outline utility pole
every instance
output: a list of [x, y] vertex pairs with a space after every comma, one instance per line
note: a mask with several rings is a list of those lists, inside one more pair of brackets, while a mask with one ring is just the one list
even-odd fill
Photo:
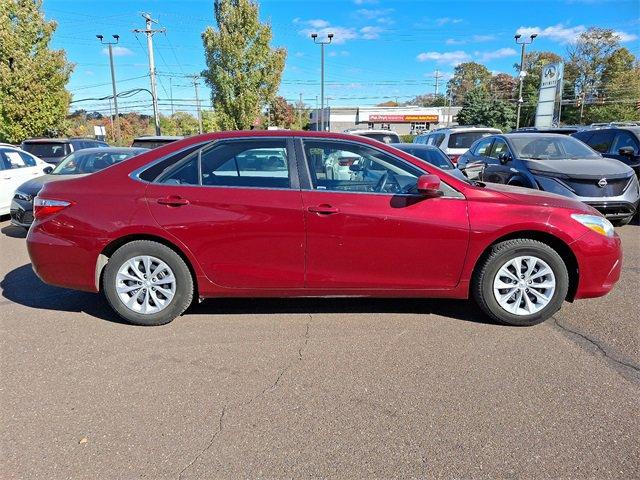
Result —
[[172, 77], [169, 77], [170, 89], [170, 96], [171, 112], [172, 117], [174, 113], [174, 107], [172, 91]]
[[152, 29], [152, 23], [157, 23], [157, 21], [153, 20], [149, 13], [141, 13], [146, 22], [146, 27], [144, 30], [135, 28], [134, 33], [144, 33], [147, 37], [147, 42], [149, 61], [150, 76], [152, 99], [154, 115], [155, 129], [156, 135], [161, 135], [160, 128], [158, 105], [155, 67], [153, 47], [153, 42], [152, 38], [155, 33], [163, 33], [166, 29], [163, 28], [159, 29]]
[[196, 102], [197, 114], [199, 129], [199, 133], [202, 134], [203, 132], [202, 117], [200, 101], [199, 96], [199, 75], [195, 75], [191, 78], [193, 78], [193, 82], [195, 89]]
[[115, 112], [115, 116], [112, 120], [112, 124], [114, 133], [114, 139], [117, 143], [120, 138], [118, 114], [118, 109], [116, 87], [115, 74], [113, 56], [113, 51], [112, 47], [119, 42], [119, 35], [114, 34], [112, 36], [115, 41], [109, 42], [105, 42], [103, 35], [98, 34], [96, 36], [103, 45], [107, 45], [108, 47], [112, 85], [113, 99]]
[[526, 45], [531, 44], [537, 36], [535, 33], [530, 35], [529, 40], [525, 39], [521, 41], [521, 34], [516, 34], [514, 38], [517, 44], [521, 45], [521, 57], [519, 77], [519, 92], [517, 112], [517, 118], [516, 129], [518, 129], [520, 125], [521, 109], [523, 102], [522, 91], [523, 93], [523, 82], [526, 75], [526, 71], [524, 69], [525, 53], [525, 49]]
[[330, 44], [334, 35], [330, 32], [327, 36], [327, 40], [321, 41], [317, 41], [318, 33], [312, 33], [311, 36], [315, 44], [319, 44], [321, 47], [321, 91], [320, 114], [320, 122], [322, 131], [325, 131], [324, 108], [324, 46]]
[[437, 97], [439, 93], [439, 80], [441, 77], [439, 70], [436, 70], [435, 73], [435, 97]]

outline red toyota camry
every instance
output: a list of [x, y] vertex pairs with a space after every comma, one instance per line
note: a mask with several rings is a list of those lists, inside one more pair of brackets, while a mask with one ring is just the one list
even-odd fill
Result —
[[511, 325], [534, 325], [550, 317], [568, 300], [606, 295], [619, 278], [621, 267], [621, 244], [610, 223], [592, 208], [563, 197], [528, 189], [466, 182], [397, 149], [367, 138], [339, 134], [281, 131], [209, 133], [175, 142], [85, 177], [48, 183], [35, 200], [35, 219], [26, 241], [35, 272], [46, 283], [81, 290], [103, 293], [118, 315], [135, 324], [156, 325], [167, 323], [183, 313], [197, 297], [250, 297], [337, 296], [473, 298], [490, 317]]

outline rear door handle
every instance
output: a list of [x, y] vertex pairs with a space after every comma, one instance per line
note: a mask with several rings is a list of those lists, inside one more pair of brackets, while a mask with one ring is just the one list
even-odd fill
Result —
[[160, 198], [157, 201], [158, 204], [172, 206], [182, 206], [187, 205], [190, 203], [187, 199], [177, 196], [168, 196], [170, 197]]
[[308, 207], [307, 211], [314, 213], [322, 214], [323, 215], [327, 215], [339, 213], [339, 209], [330, 205], [324, 204], [321, 205]]

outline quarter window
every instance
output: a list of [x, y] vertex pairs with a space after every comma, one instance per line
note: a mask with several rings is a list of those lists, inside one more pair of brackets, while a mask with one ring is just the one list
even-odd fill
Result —
[[409, 193], [414, 189], [418, 175], [425, 173], [420, 170], [378, 150], [362, 145], [358, 145], [343, 142], [304, 140], [305, 153], [310, 169], [314, 189], [320, 190], [367, 193]]

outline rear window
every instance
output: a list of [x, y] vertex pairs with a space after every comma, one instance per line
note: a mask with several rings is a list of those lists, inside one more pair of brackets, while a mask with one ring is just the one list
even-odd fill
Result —
[[496, 132], [484, 131], [474, 131], [470, 132], [466, 132], [452, 133], [449, 138], [448, 145], [449, 148], [462, 148], [469, 149], [473, 143], [480, 138], [494, 134]]
[[131, 146], [134, 147], [140, 147], [144, 148], [153, 149], [161, 147], [173, 142], [177, 140], [153, 140], [135, 139]]
[[392, 143], [402, 143], [398, 135], [394, 133], [377, 133], [371, 132], [373, 133], [362, 133], [358, 135], [374, 139], [387, 144]]
[[69, 145], [66, 143], [42, 142], [44, 143], [24, 143], [22, 148], [26, 151], [38, 157], [45, 158], [61, 158], [70, 153]]

